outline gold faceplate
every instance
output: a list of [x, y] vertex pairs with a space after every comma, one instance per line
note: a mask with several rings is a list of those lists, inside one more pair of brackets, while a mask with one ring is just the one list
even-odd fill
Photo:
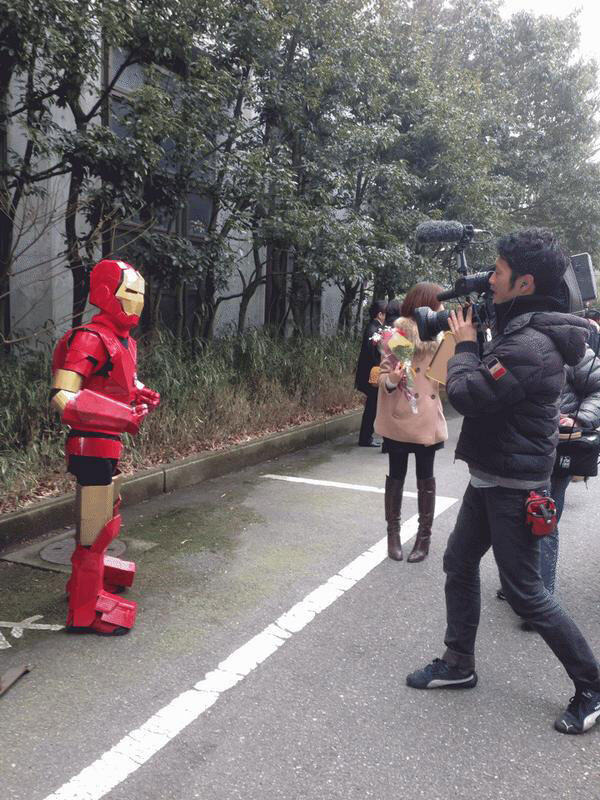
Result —
[[143, 278], [134, 268], [128, 268], [123, 271], [123, 279], [121, 284], [114, 295], [121, 301], [122, 307], [126, 314], [131, 315], [140, 316], [142, 312], [144, 303], [145, 283]]

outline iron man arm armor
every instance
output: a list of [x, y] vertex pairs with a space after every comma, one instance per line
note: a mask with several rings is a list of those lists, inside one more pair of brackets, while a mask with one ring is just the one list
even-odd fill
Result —
[[93, 426], [99, 430], [117, 434], [122, 432], [137, 433], [141, 420], [148, 410], [144, 405], [134, 408], [93, 391], [81, 388], [83, 378], [77, 372], [60, 369], [55, 373], [52, 385], [54, 391], [50, 404], [59, 412], [62, 422], [74, 428], [82, 426]]
[[81, 388], [83, 380], [82, 376], [72, 371], [59, 369], [54, 376], [52, 384], [52, 390], [50, 404], [53, 409], [58, 412], [62, 419], [63, 413], [69, 402], [74, 398]]

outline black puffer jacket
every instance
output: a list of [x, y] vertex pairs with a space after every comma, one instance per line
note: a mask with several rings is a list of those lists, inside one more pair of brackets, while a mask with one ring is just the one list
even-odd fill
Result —
[[594, 429], [600, 427], [600, 357], [596, 356], [593, 350], [588, 345], [583, 359], [575, 367], [565, 367], [566, 381], [559, 403], [561, 414], [574, 417], [578, 426], [585, 429]]
[[[587, 322], [574, 316], [556, 312], [530, 310], [542, 307], [541, 298], [533, 296], [512, 303], [493, 339], [484, 346], [482, 358], [477, 343], [466, 342], [458, 343], [455, 356], [448, 362], [447, 394], [451, 405], [465, 417], [456, 450], [456, 457], [467, 462], [475, 469], [488, 474], [526, 481], [546, 482], [552, 471], [558, 438], [559, 400], [565, 377], [564, 364], [575, 366], [583, 357], [588, 330]], [[503, 306], [496, 306], [496, 311], [499, 316]]]

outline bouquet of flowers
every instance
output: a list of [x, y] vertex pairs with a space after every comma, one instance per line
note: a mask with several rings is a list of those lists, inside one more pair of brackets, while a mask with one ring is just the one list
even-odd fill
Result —
[[391, 354], [397, 363], [402, 363], [403, 375], [398, 385], [398, 389], [402, 391], [409, 403], [412, 413], [418, 414], [417, 401], [414, 390], [414, 372], [411, 361], [414, 354], [414, 346], [400, 328], [386, 326], [374, 334], [371, 339], [377, 346], [383, 357]]

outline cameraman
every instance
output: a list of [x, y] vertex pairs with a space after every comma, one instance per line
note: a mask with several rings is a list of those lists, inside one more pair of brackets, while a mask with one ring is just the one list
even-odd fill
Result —
[[407, 685], [421, 689], [441, 687], [468, 688], [477, 685], [474, 652], [480, 613], [479, 562], [489, 548], [493, 549], [504, 593], [515, 612], [530, 623], [555, 653], [575, 685], [575, 695], [554, 725], [559, 732], [577, 734], [590, 729], [600, 717], [600, 672], [598, 663], [579, 629], [544, 587], [540, 573], [540, 542], [527, 525], [524, 504], [530, 490], [548, 489], [558, 436], [559, 400], [564, 380], [564, 364], [575, 366], [584, 355], [588, 322], [560, 312], [562, 304], [557, 298], [569, 260], [550, 231], [532, 228], [505, 236], [498, 241], [498, 256], [490, 284], [495, 307], [496, 326], [491, 340], [480, 354], [470, 308], [464, 317], [461, 309], [451, 315], [450, 328], [457, 342], [456, 354], [448, 363], [447, 392], [450, 403], [465, 417], [456, 450], [456, 457], [467, 462], [471, 476], [445, 555], [447, 623], [444, 657], [407, 676]]

